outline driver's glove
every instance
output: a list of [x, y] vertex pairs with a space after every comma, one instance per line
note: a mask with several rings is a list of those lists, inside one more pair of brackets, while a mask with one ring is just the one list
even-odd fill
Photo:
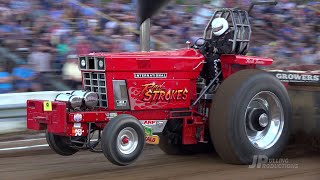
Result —
[[218, 50], [215, 46], [213, 49], [213, 53], [215, 54], [218, 53]]

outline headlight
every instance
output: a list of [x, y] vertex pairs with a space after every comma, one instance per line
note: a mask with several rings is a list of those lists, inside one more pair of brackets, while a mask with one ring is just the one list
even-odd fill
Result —
[[55, 101], [58, 101], [67, 103], [67, 106], [70, 108], [74, 109], [80, 107], [82, 104], [82, 99], [80, 97], [69, 94], [61, 93], [56, 96]]
[[104, 64], [102, 60], [99, 60], [99, 67], [102, 68]]
[[104, 70], [105, 66], [104, 58], [97, 58], [98, 64], [98, 70]]
[[81, 66], [83, 66], [83, 68], [86, 64], [86, 62], [83, 58], [81, 61]]
[[80, 97], [84, 102], [85, 106], [89, 108], [93, 108], [97, 106], [98, 104], [98, 94], [94, 92], [87, 91], [83, 91], [81, 90], [79, 91], [74, 91], [71, 93], [72, 95]]
[[79, 60], [81, 70], [82, 69], [86, 69], [87, 61], [86, 63], [86, 58], [84, 57], [80, 57]]

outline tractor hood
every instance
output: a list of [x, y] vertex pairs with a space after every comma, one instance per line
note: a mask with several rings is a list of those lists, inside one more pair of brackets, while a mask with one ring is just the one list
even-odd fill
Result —
[[88, 57], [104, 57], [105, 61], [105, 71], [128, 71], [139, 72], [143, 71], [147, 72], [156, 71], [196, 71], [194, 72], [201, 71], [203, 63], [200, 63], [204, 60], [204, 56], [197, 50], [190, 48], [186, 48], [188, 49], [184, 49], [169, 51], [162, 51], [140, 52], [112, 53], [91, 53], [85, 56]]

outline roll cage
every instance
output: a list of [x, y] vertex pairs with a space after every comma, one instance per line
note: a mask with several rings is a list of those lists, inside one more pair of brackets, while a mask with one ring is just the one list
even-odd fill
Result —
[[213, 15], [207, 25], [204, 31], [203, 38], [206, 39], [211, 39], [213, 34], [211, 26], [212, 21], [216, 18], [220, 18], [221, 17], [227, 20], [229, 25], [229, 29], [234, 32], [233, 35], [233, 39], [229, 40], [233, 42], [231, 54], [245, 55], [248, 51], [250, 42], [251, 32], [251, 28], [248, 15], [248, 12], [243, 10], [237, 9], [222, 8], [222, 9], [217, 10]]
[[234, 38], [229, 40], [233, 42], [231, 54], [240, 55], [246, 55], [249, 49], [251, 34], [252, 32], [249, 17], [250, 12], [252, 11], [254, 6], [258, 5], [269, 6], [273, 6], [277, 4], [277, 2], [275, 1], [252, 1], [250, 7], [247, 12], [246, 10], [241, 10], [237, 8], [222, 8], [217, 10], [213, 15], [207, 25], [204, 31], [203, 38], [206, 39], [211, 39], [212, 37], [212, 31], [211, 24], [214, 19], [220, 17], [225, 18], [228, 22], [230, 30], [234, 32], [233, 37]]

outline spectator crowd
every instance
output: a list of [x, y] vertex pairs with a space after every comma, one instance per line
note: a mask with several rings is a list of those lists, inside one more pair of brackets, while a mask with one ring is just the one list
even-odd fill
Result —
[[265, 42], [265, 44], [252, 45], [251, 52], [255, 55], [275, 58], [274, 66], [280, 67], [285, 66], [293, 66], [301, 64], [320, 64], [320, 1], [311, 1], [307, 3], [299, 4], [285, 0], [281, 0], [279, 4], [275, 7], [271, 7], [259, 8], [259, 10], [254, 12], [254, 26], [263, 28], [268, 33], [273, 35], [274, 40]]
[[[7, 48], [10, 52], [22, 57], [25, 61], [17, 63], [12, 69], [1, 65], [2, 58], [0, 54], [0, 93], [32, 91], [38, 91], [44, 89], [42, 85], [46, 80], [44, 75], [49, 72], [53, 72], [74, 88], [82, 82], [80, 72], [77, 68], [77, 55], [101, 51], [106, 52], [139, 51], [139, 36], [133, 32], [138, 30], [137, 23], [135, 0], [115, 0], [111, 1], [95, 0], [80, 0], [76, 1], [66, 0], [0, 0], [0, 43], [2, 48]], [[261, 43], [252, 44], [249, 54], [253, 55], [271, 57], [275, 59], [275, 65], [282, 66], [293, 64], [320, 64], [319, 3], [315, 0], [301, 3], [287, 0], [279, 0], [279, 4], [275, 7], [259, 7], [254, 10], [252, 20], [254, 33], [256, 28], [264, 31], [267, 36], [252, 37], [259, 38]], [[237, 1], [233, 0], [226, 0], [219, 3], [201, 3], [195, 6], [178, 4], [173, 0], [163, 11], [152, 18], [151, 35], [151, 49], [158, 50], [174, 49], [186, 47], [185, 41], [189, 40], [193, 42], [202, 35], [203, 31], [217, 4], [224, 7], [232, 7], [241, 6], [248, 8], [249, 4], [248, 0]], [[166, 46], [161, 46], [158, 42], [165, 42]]]

